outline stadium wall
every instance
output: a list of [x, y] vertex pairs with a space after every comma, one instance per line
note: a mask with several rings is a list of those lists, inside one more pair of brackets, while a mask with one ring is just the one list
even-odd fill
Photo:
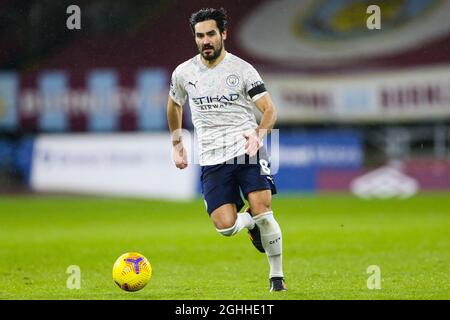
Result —
[[190, 199], [196, 195], [194, 185], [198, 175], [196, 166], [191, 166], [182, 171], [176, 169], [171, 160], [171, 150], [170, 139], [167, 134], [126, 134], [98, 135], [73, 134], [71, 135], [40, 135], [35, 141], [33, 151], [30, 180], [30, 186], [34, 191], [45, 192], [95, 194], [102, 195], [147, 198], [157, 198], [175, 200]]
[[[190, 199], [200, 195], [200, 177], [199, 166], [193, 163], [185, 170], [176, 169], [171, 159], [170, 136], [166, 133], [117, 133], [115, 134], [54, 134], [39, 135], [35, 138], [23, 138], [16, 141], [0, 139], [0, 173], [5, 167], [17, 172], [28, 181], [31, 190], [38, 192], [85, 194], [180, 200]], [[364, 154], [362, 149], [361, 134], [358, 130], [317, 130], [313, 131], [297, 130], [289, 131], [281, 131], [277, 148], [274, 148], [274, 140], [268, 145], [273, 167], [273, 174], [279, 193], [318, 192], [348, 192], [352, 190], [352, 185], [356, 179], [369, 175], [371, 177], [364, 180], [370, 188], [387, 192], [386, 188], [401, 191], [407, 179], [414, 179], [420, 190], [433, 190], [450, 189], [450, 160], [412, 159], [401, 162], [400, 166], [390, 166], [398, 171], [389, 170], [371, 174], [374, 168], [364, 167]], [[188, 150], [193, 150], [194, 136], [192, 140], [185, 139]]]

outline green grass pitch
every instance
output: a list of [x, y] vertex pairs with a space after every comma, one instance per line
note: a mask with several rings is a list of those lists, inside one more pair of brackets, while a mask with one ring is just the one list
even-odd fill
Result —
[[[42, 196], [0, 196], [0, 299], [208, 299], [446, 299], [450, 299], [450, 193], [424, 193], [407, 200], [360, 200], [349, 195], [281, 195], [274, 198], [273, 209], [283, 231], [284, 269], [289, 292], [268, 293], [268, 265], [266, 256], [253, 248], [245, 232], [229, 238], [218, 235], [206, 214], [201, 198], [191, 202], [172, 202], [82, 197]], [[112, 266], [118, 255], [128, 251], [138, 251], [148, 258], [153, 268], [153, 277], [143, 290], [132, 293], [120, 290], [112, 280]], [[69, 265], [78, 265], [81, 270], [81, 288], [69, 290], [66, 286]], [[367, 287], [369, 265], [378, 265], [381, 271], [381, 289], [370, 291]]]

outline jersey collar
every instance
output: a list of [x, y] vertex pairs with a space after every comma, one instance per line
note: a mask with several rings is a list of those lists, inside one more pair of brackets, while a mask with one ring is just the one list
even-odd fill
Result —
[[222, 61], [214, 67], [212, 68], [207, 67], [201, 60], [201, 56], [199, 53], [197, 56], [197, 61], [199, 65], [201, 70], [213, 70], [220, 66], [227, 58], [228, 60], [228, 58], [230, 54], [229, 52], [225, 51], [225, 55]]

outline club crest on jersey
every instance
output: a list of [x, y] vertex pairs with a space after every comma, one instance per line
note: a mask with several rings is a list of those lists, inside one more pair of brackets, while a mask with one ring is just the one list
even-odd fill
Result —
[[228, 86], [232, 87], [236, 87], [238, 86], [240, 81], [239, 82], [239, 77], [233, 74], [231, 74], [226, 78], [226, 82]]

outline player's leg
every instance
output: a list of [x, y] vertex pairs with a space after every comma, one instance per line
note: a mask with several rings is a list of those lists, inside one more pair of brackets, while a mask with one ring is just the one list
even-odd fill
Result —
[[277, 221], [275, 220], [271, 205], [272, 198], [272, 194], [276, 194], [276, 189], [273, 178], [270, 174], [270, 163], [265, 149], [261, 148], [258, 152], [257, 158], [251, 158], [248, 164], [241, 165], [238, 179], [240, 187], [249, 203], [250, 207], [248, 211], [252, 214], [255, 222], [255, 228], [249, 231], [253, 243], [257, 249], [267, 254], [270, 267], [270, 277], [271, 291], [279, 291], [286, 290], [282, 268], [282, 238], [281, 229]]
[[[245, 159], [239, 159], [241, 160], [237, 176], [238, 183], [246, 199], [249, 200], [248, 195], [253, 192], [251, 208], [245, 209], [253, 215], [253, 211], [257, 214], [265, 213], [271, 211], [271, 195], [276, 193], [276, 189], [273, 178], [270, 174], [270, 163], [265, 148], [263, 147], [258, 151], [257, 156], [250, 158], [245, 154]], [[260, 229], [256, 223], [253, 229], [249, 228], [249, 232], [250, 238], [254, 246], [262, 253], [266, 252], [262, 244], [260, 230]], [[265, 197], [259, 195], [270, 194], [270, 197], [264, 196]], [[253, 198], [257, 199], [259, 201], [253, 200]]]
[[211, 218], [218, 232], [225, 236], [231, 236], [237, 233], [244, 228], [253, 228], [255, 223], [249, 213], [236, 213], [243, 207], [244, 203], [241, 197], [239, 186], [233, 174], [235, 166], [228, 164], [221, 164], [206, 167], [202, 167], [202, 174], [201, 178], [202, 186], [202, 192], [204, 196], [207, 211]]
[[284, 276], [282, 266], [282, 233], [279, 225], [274, 216], [271, 206], [272, 193], [271, 190], [259, 190], [248, 193], [247, 197], [250, 207], [250, 211], [256, 224], [259, 229], [262, 247], [263, 247], [267, 255], [270, 267], [269, 278], [270, 276], [270, 291], [282, 291], [287, 289], [284, 282]]
[[214, 210], [211, 214], [211, 219], [214, 224], [217, 231], [221, 234], [225, 236], [233, 236], [244, 228], [253, 228], [255, 223], [251, 216], [248, 212], [241, 213], [237, 213], [236, 203], [227, 203]]

